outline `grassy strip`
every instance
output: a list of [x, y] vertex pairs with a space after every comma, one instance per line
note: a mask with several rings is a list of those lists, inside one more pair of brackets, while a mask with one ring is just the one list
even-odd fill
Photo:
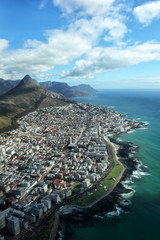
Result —
[[71, 186], [74, 188], [76, 188], [82, 184], [79, 182], [73, 182], [75, 183]]
[[118, 179], [123, 169], [122, 164], [121, 166], [117, 160], [116, 161], [115, 153], [113, 147], [109, 144], [112, 148], [113, 159], [115, 163], [115, 165], [111, 172], [107, 175], [107, 177], [103, 180], [99, 186], [98, 186], [96, 191], [94, 190], [90, 191], [90, 193], [91, 195], [86, 194], [71, 203], [71, 205], [75, 205], [83, 207], [87, 207], [88, 206], [102, 197], [108, 193], [114, 185], [115, 183]]
[[11, 125], [11, 118], [3, 116], [0, 116], [0, 129], [5, 128], [3, 127], [7, 127]]

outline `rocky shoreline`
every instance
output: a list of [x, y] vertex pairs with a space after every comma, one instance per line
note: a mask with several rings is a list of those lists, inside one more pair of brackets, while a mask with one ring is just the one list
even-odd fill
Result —
[[[56, 239], [60, 239], [60, 236], [58, 232], [61, 232], [62, 228], [65, 235], [63, 239], [69, 239], [69, 237], [71, 233], [68, 227], [67, 228], [68, 224], [74, 224], [79, 223], [85, 226], [89, 226], [93, 224], [97, 220], [97, 216], [103, 216], [103, 213], [110, 212], [114, 210], [116, 205], [120, 200], [121, 196], [121, 194], [128, 193], [132, 190], [128, 189], [127, 189], [123, 186], [122, 182], [123, 182], [130, 177], [137, 168], [138, 164], [138, 162], [135, 157], [135, 155], [138, 150], [138, 146], [134, 145], [133, 143], [127, 142], [118, 141], [117, 137], [113, 138], [112, 136], [110, 139], [111, 143], [118, 145], [118, 148], [117, 155], [120, 161], [123, 165], [125, 167], [125, 171], [120, 181], [114, 189], [109, 195], [105, 197], [96, 204], [91, 208], [80, 208], [78, 207], [73, 209], [70, 213], [66, 214], [60, 214], [60, 223], [56, 238]], [[124, 203], [124, 208], [127, 208]]]

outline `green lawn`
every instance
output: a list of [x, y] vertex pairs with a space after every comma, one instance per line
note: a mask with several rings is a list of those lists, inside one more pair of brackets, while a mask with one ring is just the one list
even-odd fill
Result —
[[[90, 195], [86, 194], [81, 197], [80, 197], [76, 200], [71, 203], [71, 205], [75, 205], [83, 207], [86, 207], [93, 203], [95, 201], [99, 199], [109, 192], [111, 188], [112, 188], [119, 177], [123, 169], [122, 164], [121, 166], [117, 160], [116, 161], [115, 154], [113, 148], [112, 149], [113, 159], [115, 163], [115, 165], [111, 172], [107, 175], [107, 177], [103, 180], [99, 186], [98, 186], [96, 191], [94, 190], [90, 191]], [[109, 145], [111, 146], [110, 143]]]
[[75, 183], [71, 186], [74, 188], [76, 188], [80, 186], [82, 184], [79, 182], [73, 182]]
[[0, 129], [4, 128], [5, 127], [9, 127], [7, 126], [11, 125], [11, 118], [2, 116], [0, 116]]

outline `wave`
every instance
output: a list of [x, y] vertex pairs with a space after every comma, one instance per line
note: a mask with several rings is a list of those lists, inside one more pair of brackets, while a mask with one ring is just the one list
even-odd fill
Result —
[[148, 167], [143, 164], [142, 162], [138, 161], [137, 169], [134, 171], [133, 172], [132, 177], [137, 178], [138, 179], [143, 177], [141, 176], [147, 176], [151, 174], [148, 172]]
[[132, 188], [133, 187], [125, 183], [122, 183], [122, 184], [125, 188], [126, 189], [131, 191], [132, 192], [136, 191]]
[[141, 176], [148, 176], [151, 174], [145, 171], [138, 170], [134, 170], [136, 171], [133, 171], [132, 177], [139, 179], [143, 177]]
[[116, 142], [122, 142], [122, 139], [120, 138], [115, 139], [118, 141]]
[[122, 199], [119, 201], [120, 205], [124, 206], [128, 206], [131, 205], [131, 201], [127, 199]]
[[104, 219], [105, 217], [97, 214], [93, 216], [97, 219]]
[[64, 235], [63, 234], [63, 230], [59, 231], [58, 232], [59, 236], [58, 240], [63, 240]]
[[143, 127], [139, 128], [139, 130], [145, 130], [149, 128], [147, 127]]
[[111, 109], [115, 108], [115, 106], [108, 106], [107, 108]]
[[115, 210], [112, 211], [107, 213], [106, 216], [110, 218], [115, 217], [121, 216], [119, 215], [125, 211], [116, 204], [115, 206]]
[[131, 191], [128, 193], [122, 193], [121, 196], [126, 199], [130, 198], [134, 195], [135, 191], [134, 189], [133, 191]]
[[127, 134], [132, 133], [136, 131], [133, 129], [126, 132], [129, 133]]
[[133, 150], [131, 150], [131, 154], [134, 154], [138, 151]]
[[129, 153], [128, 156], [129, 154], [129, 158], [133, 158], [135, 154], [136, 153]]
[[145, 121], [143, 121], [144, 125], [149, 125], [149, 122]]
[[128, 178], [124, 181], [122, 181], [122, 184], [132, 184], [133, 182], [134, 181], [130, 178]]
[[136, 170], [134, 171], [133, 172], [132, 177], [139, 179], [142, 178], [142, 174], [141, 176], [140, 171]]

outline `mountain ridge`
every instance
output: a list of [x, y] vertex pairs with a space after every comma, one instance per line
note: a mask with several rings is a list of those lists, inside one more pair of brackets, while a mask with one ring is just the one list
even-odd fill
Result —
[[42, 82], [38, 83], [41, 84], [39, 85], [49, 90], [59, 93], [63, 94], [66, 97], [76, 97], [85, 96], [89, 96], [89, 94], [85, 92], [79, 90], [79, 91], [75, 89], [74, 89], [68, 85], [68, 84], [64, 82], [48, 81], [46, 82]]
[[81, 84], [77, 85], [71, 87], [77, 91], [81, 91], [85, 93], [88, 93], [90, 95], [91, 93], [91, 95], [97, 92], [98, 91], [93, 88], [88, 84]]
[[42, 108], [44, 107], [64, 105], [71, 103], [76, 103], [73, 101], [68, 99], [62, 95], [48, 90], [43, 88], [37, 84], [35, 82], [29, 75], [26, 75], [19, 83], [18, 85], [10, 90], [6, 93], [0, 96], [0, 117], [7, 117], [11, 119], [24, 115], [29, 112], [34, 110], [38, 108]]
[[[61, 94], [68, 98], [76, 97], [80, 97], [87, 96], [91, 95], [97, 91], [88, 84], [79, 84], [81, 85], [70, 87], [67, 83], [63, 82], [49, 81], [41, 82], [37, 82], [37, 81], [32, 79], [38, 86], [38, 84], [42, 87], [47, 89]], [[6, 93], [16, 86], [20, 83], [20, 80], [8, 80], [0, 79], [0, 96]], [[86, 90], [87, 88], [88, 90], [88, 91]], [[92, 92], [91, 90], [92, 88]]]

